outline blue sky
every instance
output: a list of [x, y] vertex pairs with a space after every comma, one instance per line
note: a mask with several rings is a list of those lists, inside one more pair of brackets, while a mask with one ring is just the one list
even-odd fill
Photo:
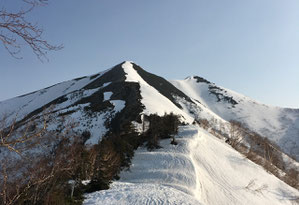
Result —
[[[49, 5], [36, 9], [28, 18], [39, 23], [45, 31], [44, 38], [55, 44], [64, 44], [64, 50], [48, 53], [49, 62], [41, 63], [27, 47], [22, 50], [23, 60], [16, 60], [7, 53], [1, 43], [0, 48], [0, 101], [42, 88], [66, 80], [99, 72], [125, 60], [132, 60], [148, 71], [169, 79], [182, 79], [191, 75], [199, 75], [219, 85], [236, 91], [267, 104], [288, 107], [299, 107], [299, 0], [185, 0], [87, 0], [49, 0]], [[21, 0], [0, 0], [0, 6], [12, 9], [19, 7]]]

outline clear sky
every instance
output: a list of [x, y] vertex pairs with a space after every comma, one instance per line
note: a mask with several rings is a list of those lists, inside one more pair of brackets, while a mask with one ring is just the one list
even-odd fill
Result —
[[[266, 104], [288, 107], [299, 107], [299, 0], [293, 0], [122, 0], [49, 0], [49, 5], [36, 9], [29, 18], [40, 24], [45, 30], [44, 38], [55, 44], [64, 44], [65, 49], [48, 54], [49, 62], [41, 63], [28, 48], [22, 49], [23, 60], [17, 60], [11, 57], [0, 43], [0, 101], [49, 86], [62, 81], [99, 72], [125, 60], [132, 60], [148, 71], [168, 79], [182, 79], [191, 75], [199, 75], [219, 85], [236, 91]], [[21, 0], [0, 0], [0, 6], [13, 9], [19, 6]]]

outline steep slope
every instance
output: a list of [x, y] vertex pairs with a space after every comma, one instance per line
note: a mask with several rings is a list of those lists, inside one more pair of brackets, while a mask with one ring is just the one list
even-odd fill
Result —
[[[140, 86], [140, 92], [142, 97], [141, 102], [145, 107], [143, 113], [148, 115], [155, 113], [159, 115], [164, 115], [164, 113], [168, 113], [172, 112], [181, 116], [182, 116], [185, 121], [192, 124], [193, 118], [188, 115], [188, 114], [181, 110], [179, 104], [174, 100], [176, 99], [171, 98], [173, 92], [181, 92], [164, 79], [159, 77], [151, 81], [147, 81], [142, 78], [138, 73], [145, 73], [145, 71], [138, 67], [134, 64], [130, 62], [126, 62], [122, 65], [124, 69], [124, 72], [126, 72], [126, 82], [137, 82]], [[148, 83], [157, 84], [161, 84], [166, 87], [170, 87], [173, 89], [168, 92], [164, 92], [160, 89], [157, 89]]]
[[129, 171], [123, 171], [120, 176], [120, 181], [113, 182], [111, 189], [97, 192], [86, 195], [85, 205], [98, 204], [165, 204], [181, 204], [236, 205], [294, 204], [298, 200], [299, 192], [265, 171], [264, 169], [248, 160], [229, 146], [205, 131], [194, 126], [182, 127], [177, 137], [178, 145], [176, 146], [170, 144], [170, 140], [164, 140], [160, 142], [163, 148], [150, 152], [142, 147], [137, 150]]
[[[81, 89], [89, 83], [94, 76], [84, 77], [68, 81], [63, 82], [37, 91], [20, 96], [7, 100], [0, 102], [0, 116], [4, 115], [11, 120], [15, 118], [20, 119], [24, 118], [28, 114], [44, 105], [45, 105], [58, 98], [67, 94]], [[102, 74], [96, 74], [100, 76]]]
[[295, 157], [299, 161], [299, 109], [292, 109], [269, 106], [259, 103], [245, 96], [224, 88], [218, 86], [202, 78], [194, 76], [196, 77], [190, 77], [184, 80], [171, 81], [173, 84], [191, 98], [201, 103], [203, 107], [204, 107], [211, 111], [226, 121], [235, 120], [242, 122], [250, 129], [268, 138], [281, 147], [284, 152]]
[[[140, 96], [139, 85], [135, 83], [125, 83], [126, 76], [120, 63], [119, 65], [103, 72], [94, 75], [76, 79], [57, 84], [53, 86], [22, 96], [1, 102], [0, 105], [0, 117], [7, 115], [7, 125], [16, 118], [16, 127], [21, 127], [30, 121], [34, 121], [44, 115], [51, 115], [50, 119], [55, 119], [48, 122], [48, 127], [54, 130], [61, 130], [62, 124], [59, 124], [59, 119], [67, 117], [70, 121], [72, 119], [79, 124], [75, 129], [80, 133], [86, 130], [90, 131], [91, 137], [87, 140], [86, 144], [97, 144], [103, 135], [114, 125], [116, 125], [125, 120], [138, 121], [139, 113], [143, 110], [140, 100]], [[115, 129], [119, 128], [117, 125]]]
[[[134, 63], [126, 61], [112, 68], [100, 73], [60, 83], [44, 89], [4, 101], [0, 102], [0, 117], [5, 119], [7, 125], [15, 120], [17, 127], [21, 127], [30, 121], [34, 121], [47, 113], [55, 121], [49, 121], [47, 126], [54, 130], [64, 126], [58, 123], [58, 119], [62, 118], [73, 119], [79, 124], [75, 129], [80, 133], [87, 130], [91, 133], [91, 137], [86, 142], [86, 144], [96, 144], [107, 131], [112, 129], [117, 132], [125, 122], [133, 121], [137, 123], [141, 123], [141, 114], [148, 115], [154, 113], [161, 115], [172, 112], [181, 116], [181, 120], [191, 124], [194, 119], [184, 111], [172, 96], [176, 94], [187, 99], [188, 97], [163, 78], [148, 73]], [[163, 90], [163, 86], [169, 89]], [[164, 84], [162, 87], [155, 86]], [[150, 80], [147, 76], [151, 76]]]

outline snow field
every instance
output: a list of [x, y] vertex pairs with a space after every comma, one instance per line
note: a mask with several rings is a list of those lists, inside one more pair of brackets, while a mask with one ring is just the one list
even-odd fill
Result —
[[[215, 95], [210, 93], [209, 84], [205, 83], [199, 82], [194, 78], [192, 77], [184, 80], [180, 80], [170, 81], [173, 85], [190, 97], [202, 103], [201, 108], [220, 117], [225, 121], [236, 120], [242, 122], [251, 130], [256, 132], [268, 138], [273, 142], [279, 145], [285, 153], [295, 156], [298, 161], [299, 157], [299, 114], [298, 110], [268, 106], [253, 100], [248, 97], [227, 89], [218, 86], [221, 90], [216, 91], [226, 96], [232, 98], [239, 104], [233, 105], [225, 101], [221, 101], [219, 102]], [[210, 84], [212, 86], [217, 86], [214, 84]]]
[[110, 189], [99, 192], [95, 192], [88, 195], [88, 198], [84, 201], [83, 205], [135, 205], [133, 204], [140, 205], [190, 205], [194, 204], [199, 205], [201, 204], [191, 196], [171, 187], [155, 184], [130, 183], [120, 182], [116, 182], [112, 184]]
[[160, 204], [188, 204], [227, 205], [239, 205], [292, 204], [299, 196], [299, 192], [265, 171], [263, 168], [246, 159], [242, 155], [220, 140], [214, 137], [205, 131], [194, 126], [181, 127], [178, 137], [176, 137], [179, 145], [175, 146], [170, 144], [170, 139], [162, 140], [161, 143], [162, 148], [149, 152], [146, 148], [142, 147], [137, 150], [134, 157], [129, 171], [123, 171], [120, 175], [120, 181], [113, 182], [111, 189], [97, 192], [86, 195], [85, 205], [96, 204]]
[[[0, 117], [6, 116], [8, 117], [7, 121], [10, 122], [16, 118], [17, 120], [21, 119], [28, 114], [33, 111], [39, 108], [57, 98], [66, 94], [71, 93], [79, 90], [96, 79], [90, 79], [93, 75], [91, 76], [87, 76], [79, 79], [75, 79], [59, 83], [49, 87], [21, 96], [10, 99], [0, 102]], [[98, 78], [111, 69], [109, 69], [102, 72], [98, 73], [99, 74]], [[84, 95], [90, 95], [93, 93], [88, 93], [88, 91], [85, 91]]]

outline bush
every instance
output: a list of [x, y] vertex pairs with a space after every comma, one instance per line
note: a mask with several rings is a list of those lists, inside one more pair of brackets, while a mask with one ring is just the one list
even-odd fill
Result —
[[168, 114], [164, 114], [162, 117], [155, 114], [152, 114], [146, 118], [149, 122], [149, 129], [144, 134], [147, 141], [146, 147], [147, 145], [148, 150], [151, 150], [161, 148], [159, 144], [159, 140], [162, 139], [168, 138], [172, 138], [172, 142], [171, 143], [176, 145], [177, 143], [175, 139], [175, 135], [177, 134], [178, 130], [179, 121], [178, 116], [172, 113]]

